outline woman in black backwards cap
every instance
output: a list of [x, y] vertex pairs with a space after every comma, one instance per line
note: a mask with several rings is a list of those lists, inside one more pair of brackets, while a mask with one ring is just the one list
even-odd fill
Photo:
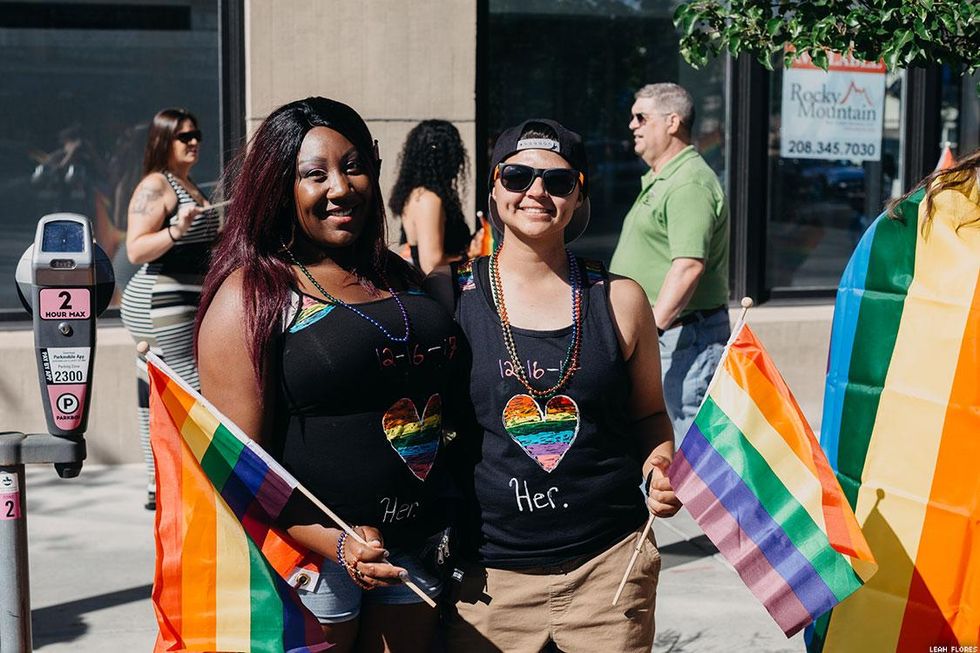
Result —
[[[664, 472], [673, 454], [673, 435], [662, 396], [658, 342], [652, 312], [641, 286], [629, 279], [608, 274], [601, 264], [572, 256], [565, 245], [583, 232], [589, 220], [587, 161], [580, 137], [553, 120], [531, 120], [505, 131], [496, 142], [491, 163], [489, 210], [494, 227], [504, 233], [503, 244], [493, 255], [431, 275], [429, 288], [455, 309], [456, 318], [473, 347], [469, 387], [476, 433], [458, 437], [459, 459], [469, 461], [452, 466], [468, 484], [471, 541], [448, 632], [451, 651], [535, 652], [551, 644], [563, 651], [651, 651], [654, 633], [654, 600], [661, 558], [651, 537], [641, 544], [640, 556], [617, 608], [610, 604], [650, 511], [660, 516], [674, 515], [680, 505]], [[650, 489], [647, 503], [639, 486], [643, 478]]]
[[458, 328], [444, 309], [420, 291], [416, 273], [386, 247], [383, 201], [378, 182], [380, 163], [375, 142], [361, 117], [349, 106], [324, 98], [309, 98], [279, 107], [261, 124], [233, 174], [227, 221], [202, 292], [197, 344], [203, 395], [249, 435], [271, 449], [298, 480], [357, 530], [369, 546], [360, 545], [309, 506], [289, 505], [290, 536], [328, 558], [317, 586], [299, 593], [338, 650], [428, 651], [437, 614], [401, 582], [409, 577], [432, 597], [440, 592], [440, 581], [422, 568], [418, 553], [425, 539], [445, 523], [434, 489], [439, 473], [442, 399], [455, 358]]

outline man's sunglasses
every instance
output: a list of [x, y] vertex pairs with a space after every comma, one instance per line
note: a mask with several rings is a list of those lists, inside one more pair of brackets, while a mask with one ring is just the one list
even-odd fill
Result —
[[529, 189], [537, 177], [541, 177], [545, 189], [551, 196], [564, 197], [570, 195], [574, 190], [577, 184], [584, 184], [584, 174], [574, 169], [566, 168], [556, 168], [542, 169], [520, 164], [502, 164], [497, 165], [495, 175], [505, 189], [512, 192], [524, 192]]
[[193, 140], [202, 141], [202, 133], [199, 129], [178, 133], [174, 135], [174, 138], [185, 144], [189, 144]]
[[[636, 121], [639, 126], [643, 126], [650, 119], [651, 115], [646, 113], [638, 112], [632, 113], [632, 118]], [[670, 116], [673, 112], [663, 112], [659, 115]]]

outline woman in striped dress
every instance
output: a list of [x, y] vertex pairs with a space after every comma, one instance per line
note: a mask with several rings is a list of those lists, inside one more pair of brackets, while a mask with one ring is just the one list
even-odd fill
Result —
[[[202, 135], [195, 117], [184, 109], [161, 110], [155, 115], [149, 130], [143, 168], [144, 176], [133, 193], [128, 212], [127, 251], [131, 263], [143, 265], [125, 288], [121, 305], [122, 320], [136, 341], [144, 340], [189, 384], [198, 388], [198, 374], [193, 355], [194, 324], [203, 280], [208, 264], [211, 245], [218, 233], [218, 216], [189, 176], [190, 169], [197, 163]], [[140, 434], [149, 476], [147, 509], [155, 509], [155, 473], [149, 438], [148, 382], [145, 363], [137, 357], [138, 411]]]

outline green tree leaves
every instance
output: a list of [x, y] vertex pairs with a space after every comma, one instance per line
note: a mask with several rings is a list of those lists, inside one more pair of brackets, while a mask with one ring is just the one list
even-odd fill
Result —
[[828, 63], [827, 50], [844, 53], [850, 52], [858, 59], [872, 61], [884, 60], [889, 69], [947, 63], [954, 69], [971, 73], [980, 68], [980, 3], [975, 0], [694, 0], [680, 5], [675, 12], [674, 21], [681, 34], [681, 55], [696, 69], [724, 51], [737, 55], [745, 51], [771, 70], [775, 56], [782, 56], [786, 45], [794, 45], [795, 51], [784, 54], [789, 63], [803, 54], [809, 54], [816, 65], [826, 69]]

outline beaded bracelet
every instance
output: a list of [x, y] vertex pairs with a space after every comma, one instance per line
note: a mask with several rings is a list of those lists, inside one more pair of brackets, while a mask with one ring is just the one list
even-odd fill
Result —
[[353, 582], [363, 590], [370, 590], [374, 587], [366, 583], [363, 579], [363, 574], [353, 566], [347, 562], [345, 554], [345, 545], [349, 534], [345, 530], [338, 539], [337, 546], [337, 561], [339, 565], [345, 569]]

